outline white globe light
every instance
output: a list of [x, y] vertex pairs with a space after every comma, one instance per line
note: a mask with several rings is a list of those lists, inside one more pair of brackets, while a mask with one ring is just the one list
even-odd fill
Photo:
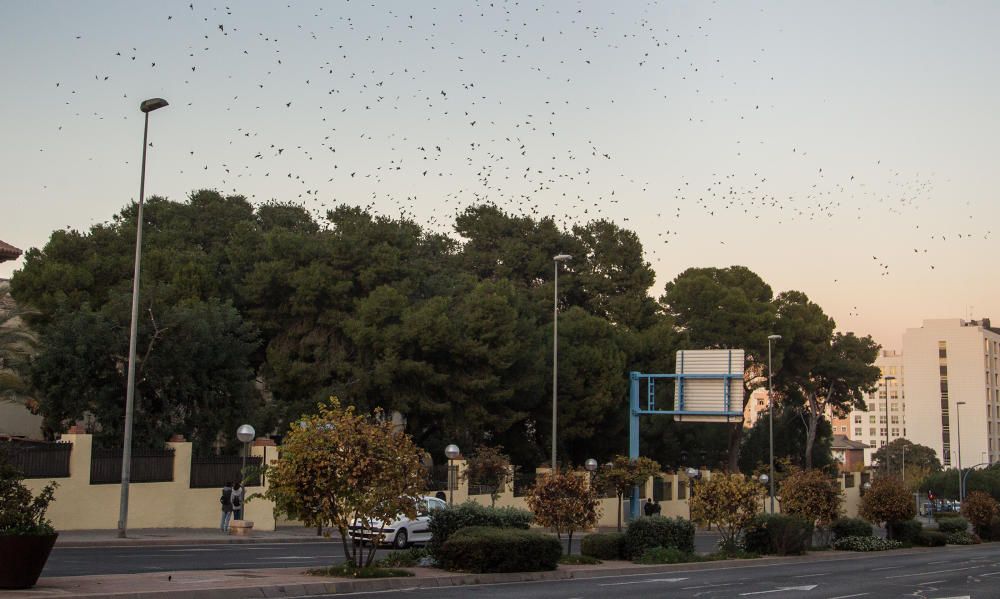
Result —
[[598, 466], [598, 464], [596, 460], [592, 458], [586, 460], [585, 465], [586, 470], [592, 472], [596, 470]]
[[761, 474], [759, 478], [760, 482], [763, 484], [767, 484], [770, 480], [768, 475], [766, 474]]
[[449, 444], [445, 449], [445, 454], [449, 460], [454, 459], [460, 456], [460, 451], [457, 445], [453, 444]]
[[254, 440], [255, 436], [255, 429], [251, 425], [245, 424], [239, 427], [237, 431], [236, 435], [239, 441], [243, 443], [248, 443]]

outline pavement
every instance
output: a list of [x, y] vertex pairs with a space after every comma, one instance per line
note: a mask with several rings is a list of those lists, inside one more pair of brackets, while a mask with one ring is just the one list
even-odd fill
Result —
[[[179, 570], [124, 574], [42, 577], [33, 589], [21, 591], [0, 591], [0, 599], [20, 599], [32, 597], [105, 597], [119, 599], [168, 599], [306, 597], [353, 593], [381, 593], [396, 590], [438, 589], [452, 597], [465, 594], [456, 589], [447, 593], [443, 589], [466, 585], [502, 585], [512, 591], [518, 584], [599, 579], [637, 580], [644, 575], [708, 571], [756, 569], [782, 564], [823, 567], [830, 563], [871, 559], [876, 556], [850, 552], [822, 551], [803, 556], [686, 564], [646, 566], [614, 561], [588, 566], [560, 566], [558, 570], [548, 572], [498, 574], [469, 574], [451, 573], [429, 568], [410, 568], [413, 577], [359, 580], [306, 575], [303, 566], [280, 568], [244, 568], [221, 570]], [[56, 547], [119, 547], [126, 553], [133, 547], [139, 552], [147, 545], [200, 545], [242, 543], [298, 543], [331, 540], [316, 536], [316, 530], [294, 527], [269, 531], [256, 531], [248, 538], [225, 536], [214, 530], [180, 529], [131, 530], [127, 539], [119, 539], [116, 531], [73, 531], [61, 533]], [[880, 553], [879, 557], [907, 559], [936, 559], [939, 554], [927, 555], [932, 549], [918, 548]], [[657, 584], [670, 579], [661, 577], [651, 579]], [[965, 549], [948, 547], [948, 553]]]

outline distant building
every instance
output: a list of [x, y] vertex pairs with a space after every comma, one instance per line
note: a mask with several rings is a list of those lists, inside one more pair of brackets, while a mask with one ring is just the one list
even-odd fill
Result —
[[751, 394], [749, 400], [744, 409], [744, 417], [743, 424], [744, 428], [752, 428], [760, 416], [767, 413], [768, 407], [768, 389], [766, 387], [755, 389]]
[[834, 459], [838, 464], [839, 472], [853, 472], [862, 470], [866, 464], [865, 459], [865, 452], [869, 445], [858, 441], [854, 441], [841, 434], [834, 434], [831, 446], [831, 452]]
[[944, 467], [968, 467], [982, 463], [992, 463], [1000, 459], [1000, 343], [1000, 329], [991, 327], [989, 319], [978, 320], [944, 319], [924, 320], [922, 327], [907, 329], [903, 337], [903, 366], [905, 370], [907, 395], [907, 424], [910, 441], [934, 448]]
[[0, 263], [17, 259], [21, 255], [22, 251], [15, 247], [0, 240]]
[[881, 371], [877, 389], [866, 396], [867, 410], [853, 410], [843, 417], [830, 415], [834, 434], [865, 444], [864, 459], [865, 465], [871, 465], [872, 453], [888, 442], [907, 436], [906, 409], [906, 400], [904, 392], [903, 355], [893, 350], [883, 350], [876, 359], [875, 364]]

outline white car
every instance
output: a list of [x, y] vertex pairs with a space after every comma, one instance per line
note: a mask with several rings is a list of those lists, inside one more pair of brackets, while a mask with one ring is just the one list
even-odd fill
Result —
[[[431, 537], [429, 526], [430, 513], [436, 510], [447, 508], [447, 502], [432, 496], [423, 496], [416, 499], [416, 506], [417, 514], [415, 519], [411, 519], [401, 514], [393, 521], [388, 523], [383, 523], [380, 530], [382, 534], [382, 543], [389, 544], [396, 549], [404, 549], [413, 543], [427, 543]], [[350, 535], [353, 541], [371, 541], [377, 534], [376, 532], [361, 526], [350, 526]]]

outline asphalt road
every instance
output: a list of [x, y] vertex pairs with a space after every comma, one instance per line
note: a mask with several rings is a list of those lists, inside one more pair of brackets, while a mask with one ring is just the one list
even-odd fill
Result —
[[571, 599], [625, 597], [652, 597], [722, 599], [874, 599], [887, 598], [960, 599], [995, 599], [1000, 597], [1000, 549], [994, 544], [921, 551], [911, 555], [857, 554], [830, 554], [829, 559], [771, 565], [742, 564], [738, 566], [721, 564], [706, 570], [678, 570], [665, 573], [604, 577], [591, 579], [484, 585], [405, 590], [397, 593], [352, 593], [352, 598], [383, 598], [388, 594], [404, 594], [409, 598], [457, 599], [472, 596], [479, 598]]
[[[167, 571], [259, 568], [314, 567], [342, 563], [344, 559], [343, 546], [338, 538], [322, 542], [294, 542], [208, 545], [204, 544], [151, 546], [126, 545], [79, 548], [54, 548], [43, 572], [42, 577], [140, 573]], [[716, 536], [699, 534], [696, 538], [696, 551], [709, 552], [715, 550]], [[382, 547], [375, 558], [387, 555], [391, 550]], [[579, 537], [574, 539], [574, 553], [579, 553]]]

